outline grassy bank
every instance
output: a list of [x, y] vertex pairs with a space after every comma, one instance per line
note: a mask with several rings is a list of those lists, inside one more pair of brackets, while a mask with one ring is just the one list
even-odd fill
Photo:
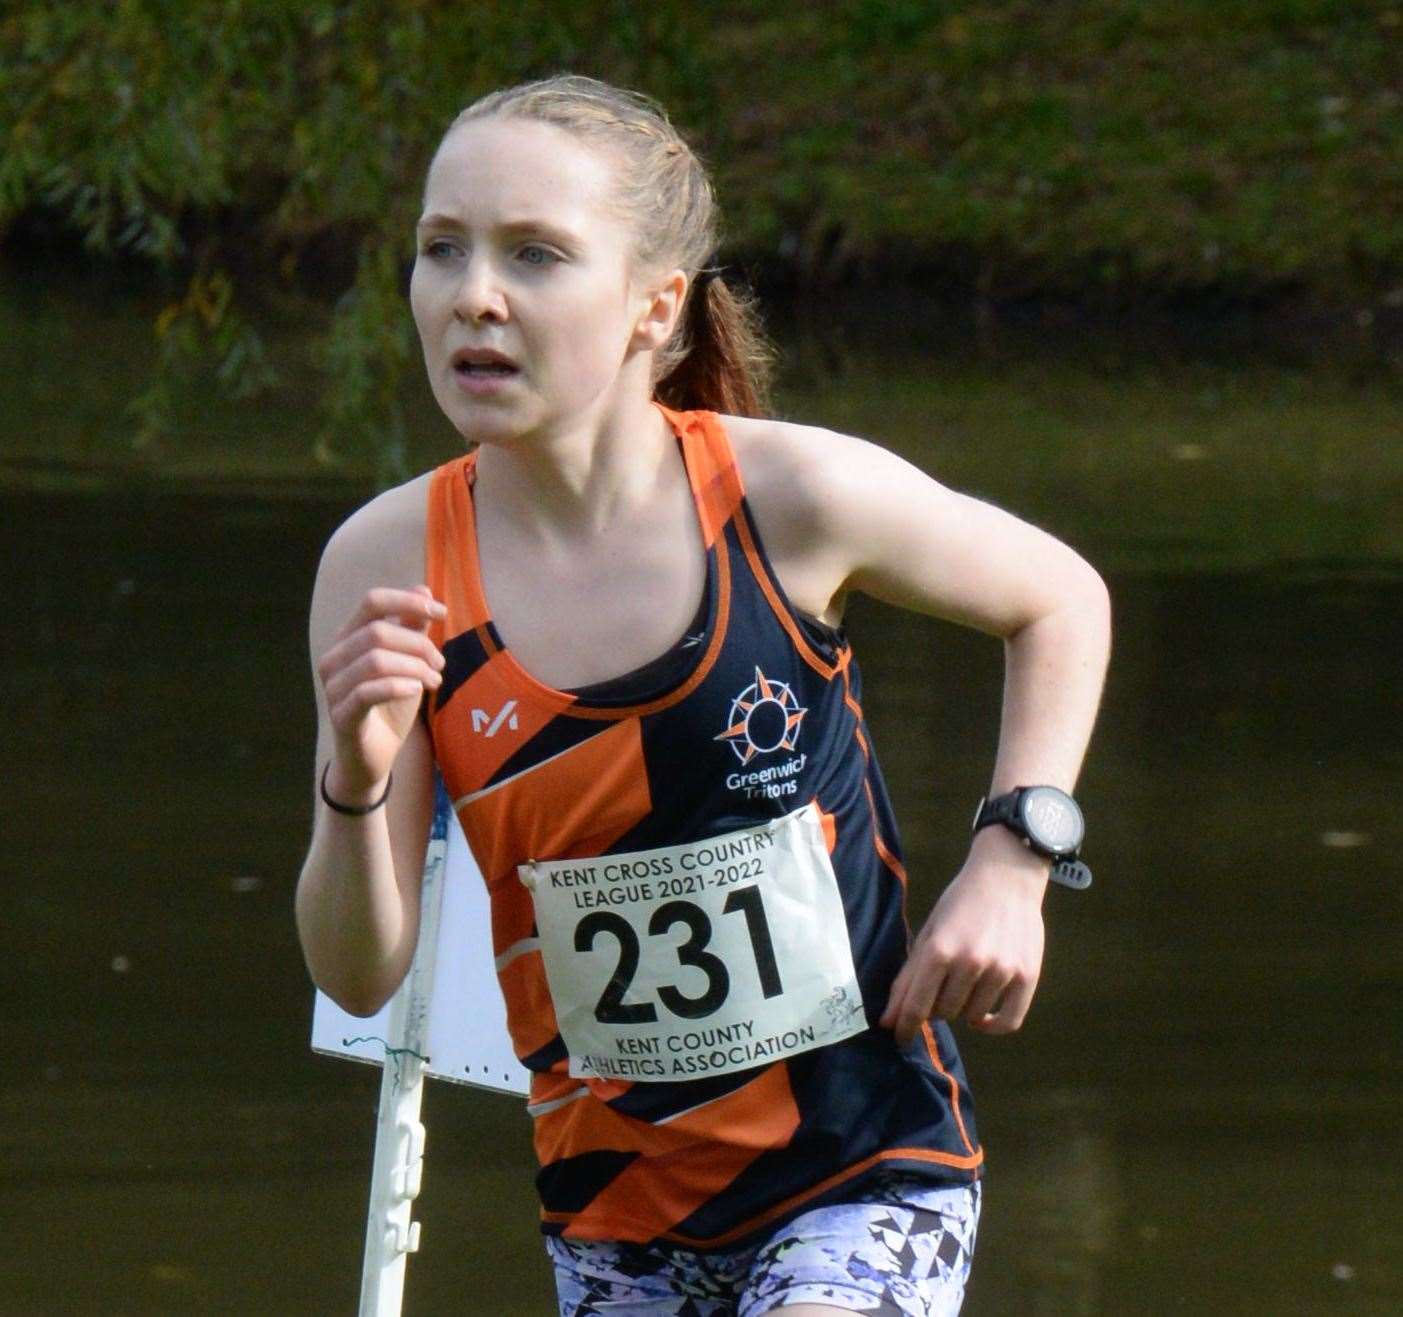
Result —
[[195, 249], [235, 264], [260, 256], [286, 269], [304, 255], [338, 264], [317, 242], [373, 230], [387, 217], [403, 238], [424, 163], [443, 125], [464, 101], [496, 84], [570, 67], [658, 94], [718, 166], [737, 248], [778, 258], [811, 277], [834, 277], [855, 266], [938, 266], [993, 295], [1106, 286], [1225, 289], [1244, 295], [1290, 284], [1327, 296], [1386, 296], [1403, 276], [1403, 6], [1358, 0], [1195, 0], [1170, 6], [1139, 0], [1083, 0], [1069, 7], [1038, 0], [837, 0], [785, 10], [747, 0], [696, 7], [666, 0], [644, 7], [587, 0], [462, 9], [391, 0], [297, 6], [165, 0], [65, 6], [22, 0], [0, 24], [0, 103], [6, 150], [0, 173], [0, 230], [43, 215], [68, 222], [95, 242], [159, 255]]
[[[1385, 4], [1316, 0], [1154, 4], [1131, 0], [1090, 0], [1070, 6], [1027, 0], [991, 4], [885, 3], [857, 0], [729, 26], [717, 36], [741, 76], [723, 81], [720, 156], [736, 209], [738, 238], [762, 249], [788, 251], [813, 274], [927, 263], [991, 298], [1112, 290], [1124, 297], [1211, 290], [1242, 299], [1299, 288], [1319, 299], [1403, 297], [1403, 9]], [[752, 80], [779, 49], [787, 52], [784, 76], [766, 79], [759, 99]]]

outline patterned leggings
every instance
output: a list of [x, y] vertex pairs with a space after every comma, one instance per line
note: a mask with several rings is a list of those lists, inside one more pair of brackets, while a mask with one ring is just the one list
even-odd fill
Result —
[[664, 1242], [647, 1245], [578, 1241], [549, 1236], [545, 1243], [555, 1267], [561, 1317], [758, 1317], [786, 1304], [813, 1303], [883, 1317], [951, 1317], [959, 1312], [970, 1268], [980, 1208], [981, 1184], [939, 1189], [889, 1175], [847, 1202], [819, 1208], [795, 1217], [767, 1239], [740, 1248], [702, 1253]]

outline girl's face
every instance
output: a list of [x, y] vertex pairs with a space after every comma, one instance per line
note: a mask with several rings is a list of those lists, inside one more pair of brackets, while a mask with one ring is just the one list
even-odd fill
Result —
[[638, 291], [631, 280], [631, 232], [609, 204], [614, 177], [611, 160], [562, 129], [531, 120], [501, 118], [470, 122], [449, 133], [430, 167], [411, 283], [411, 303], [433, 392], [443, 411], [465, 437], [491, 443], [605, 414], [619, 395], [621, 367], [642, 347], [655, 346], [646, 327], [656, 298]]

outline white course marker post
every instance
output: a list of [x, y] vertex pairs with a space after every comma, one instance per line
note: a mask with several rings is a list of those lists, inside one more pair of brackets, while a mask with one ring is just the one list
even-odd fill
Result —
[[436, 784], [435, 809], [423, 872], [420, 931], [412, 967], [390, 1003], [370, 1192], [359, 1317], [400, 1317], [408, 1254], [419, 1248], [420, 1223], [411, 1219], [412, 1205], [421, 1187], [425, 1134], [420, 1115], [427, 1058], [429, 1008], [432, 995], [447, 849], [447, 830], [451, 806], [441, 782]]

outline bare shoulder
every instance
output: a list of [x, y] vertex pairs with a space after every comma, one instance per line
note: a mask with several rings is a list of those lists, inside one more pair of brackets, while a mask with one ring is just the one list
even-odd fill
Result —
[[1065, 598], [1092, 598], [1104, 590], [1095, 574], [1073, 551], [1052, 537], [991, 504], [950, 489], [894, 452], [859, 438], [816, 427], [726, 417], [749, 501], [772, 561], [795, 603], [831, 621], [849, 591], [859, 591], [912, 610], [952, 619], [1005, 637], [1059, 607]]
[[931, 499], [947, 492], [932, 477], [882, 445], [821, 426], [743, 417], [723, 417], [752, 511], [777, 534], [845, 539], [866, 537], [872, 514], [894, 498], [907, 499], [919, 491]]
[[318, 578], [375, 577], [366, 584], [411, 585], [423, 579], [428, 486], [431, 476], [425, 474], [384, 492], [354, 511], [335, 531], [324, 548]]
[[866, 524], [873, 510], [895, 497], [907, 497], [917, 489], [932, 495], [945, 491], [932, 477], [889, 449], [864, 438], [822, 427], [786, 421], [723, 416], [722, 420], [731, 439], [749, 501], [758, 519], [770, 522], [777, 535], [785, 523], [810, 536], [848, 536]]
[[865, 440], [825, 428], [779, 420], [725, 416], [721, 418], [732, 443], [750, 507], [770, 559], [793, 603], [802, 610], [833, 624], [841, 619], [848, 582], [855, 562], [852, 528], [858, 521], [853, 512], [855, 484], [897, 480], [896, 467], [906, 467], [898, 457]]
[[725, 416], [721, 418], [732, 443], [750, 500], [778, 516], [791, 515], [807, 520], [830, 510], [850, 473], [898, 461], [893, 454], [864, 439], [822, 427], [774, 419]]
[[431, 476], [427, 474], [386, 491], [352, 513], [330, 537], [319, 563], [313, 599], [311, 620], [314, 649], [319, 650], [372, 587], [409, 588], [425, 580], [425, 538], [428, 486]]

